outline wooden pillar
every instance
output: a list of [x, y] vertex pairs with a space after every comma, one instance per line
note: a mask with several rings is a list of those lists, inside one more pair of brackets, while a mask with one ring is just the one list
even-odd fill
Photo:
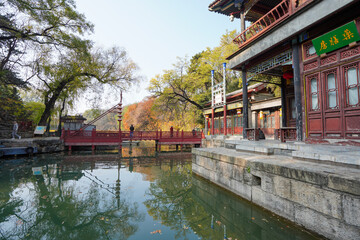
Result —
[[282, 124], [282, 127], [287, 127], [287, 115], [286, 102], [286, 79], [282, 78], [281, 79], [281, 111], [282, 116], [281, 120]]
[[224, 136], [228, 135], [227, 134], [227, 107], [225, 103], [224, 105]]
[[209, 117], [205, 116], [205, 132], [206, 136], [208, 132], [208, 118]]
[[[245, 30], [245, 16], [244, 7], [242, 6], [240, 10], [242, 12], [240, 12], [241, 28], [241, 32], [244, 32]], [[246, 37], [245, 34], [244, 37]]]
[[211, 125], [211, 135], [212, 135], [216, 134], [214, 132], [214, 108], [212, 108], [212, 112]]
[[245, 65], [243, 65], [242, 68], [242, 79], [243, 89], [242, 87], [243, 95], [243, 138], [246, 139], [247, 137], [246, 130], [248, 127], [248, 92], [247, 87], [246, 70]]
[[294, 79], [295, 104], [296, 110], [296, 135], [297, 133], [296, 140], [298, 141], [302, 141], [303, 132], [302, 123], [303, 125], [302, 116], [302, 104], [301, 87], [300, 70], [299, 49], [299, 45], [297, 39], [292, 40], [292, 51]]
[[223, 109], [224, 107], [224, 122], [223, 120], [224, 128], [224, 136], [228, 135], [227, 134], [227, 114], [226, 97], [226, 63], [223, 63], [223, 98], [224, 98], [223, 100], [224, 104]]

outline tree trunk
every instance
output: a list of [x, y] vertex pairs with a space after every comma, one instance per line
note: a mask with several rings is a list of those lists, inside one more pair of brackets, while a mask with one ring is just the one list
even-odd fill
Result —
[[61, 130], [62, 132], [61, 125], [61, 120], [63, 111], [65, 107], [66, 97], [64, 100], [63, 98], [62, 108], [60, 109], [59, 116], [58, 132], [57, 135], [58, 136], [60, 137], [61, 135]]
[[50, 99], [46, 100], [48, 98], [45, 98], [45, 109], [42, 115], [38, 125], [41, 126], [46, 126], [47, 121], [51, 114], [51, 112], [54, 108], [55, 104], [59, 97], [61, 93], [67, 84], [71, 82], [74, 78], [75, 77], [72, 77], [68, 79], [61, 82], [60, 83], [57, 87], [57, 88], [52, 91], [52, 97], [51, 95]]

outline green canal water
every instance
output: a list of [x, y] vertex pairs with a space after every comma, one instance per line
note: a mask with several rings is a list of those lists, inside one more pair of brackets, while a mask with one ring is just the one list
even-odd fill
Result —
[[80, 152], [39, 155], [32, 158], [7, 159], [0, 164], [0, 239], [126, 239], [167, 239], [211, 239], [215, 240], [274, 239], [319, 239], [319, 237], [273, 214], [247, 202], [192, 174], [191, 165], [191, 153], [170, 151], [156, 154], [153, 147], [123, 147], [122, 156], [113, 152]]

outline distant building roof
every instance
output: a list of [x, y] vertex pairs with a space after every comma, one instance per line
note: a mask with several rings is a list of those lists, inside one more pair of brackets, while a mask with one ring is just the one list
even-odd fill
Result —
[[61, 116], [61, 121], [64, 122], [83, 122], [87, 120], [87, 119], [82, 116], [83, 115], [79, 115], [71, 116], [67, 115], [62, 117]]

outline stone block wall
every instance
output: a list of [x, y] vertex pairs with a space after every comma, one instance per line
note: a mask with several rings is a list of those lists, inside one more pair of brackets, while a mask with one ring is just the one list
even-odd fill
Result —
[[6, 147], [37, 147], [38, 153], [49, 153], [63, 151], [64, 149], [64, 144], [62, 140], [57, 137], [51, 137], [47, 138], [39, 138], [23, 139], [20, 141], [8, 139], [4, 139], [0, 142]]
[[334, 171], [326, 166], [313, 163], [304, 162], [284, 156], [266, 156], [247, 153], [240, 153], [230, 149], [220, 148], [193, 149], [193, 162], [192, 167], [194, 173], [246, 199], [275, 213], [322, 235], [330, 239], [360, 239], [360, 169], [347, 170], [346, 168], [336, 167]]

